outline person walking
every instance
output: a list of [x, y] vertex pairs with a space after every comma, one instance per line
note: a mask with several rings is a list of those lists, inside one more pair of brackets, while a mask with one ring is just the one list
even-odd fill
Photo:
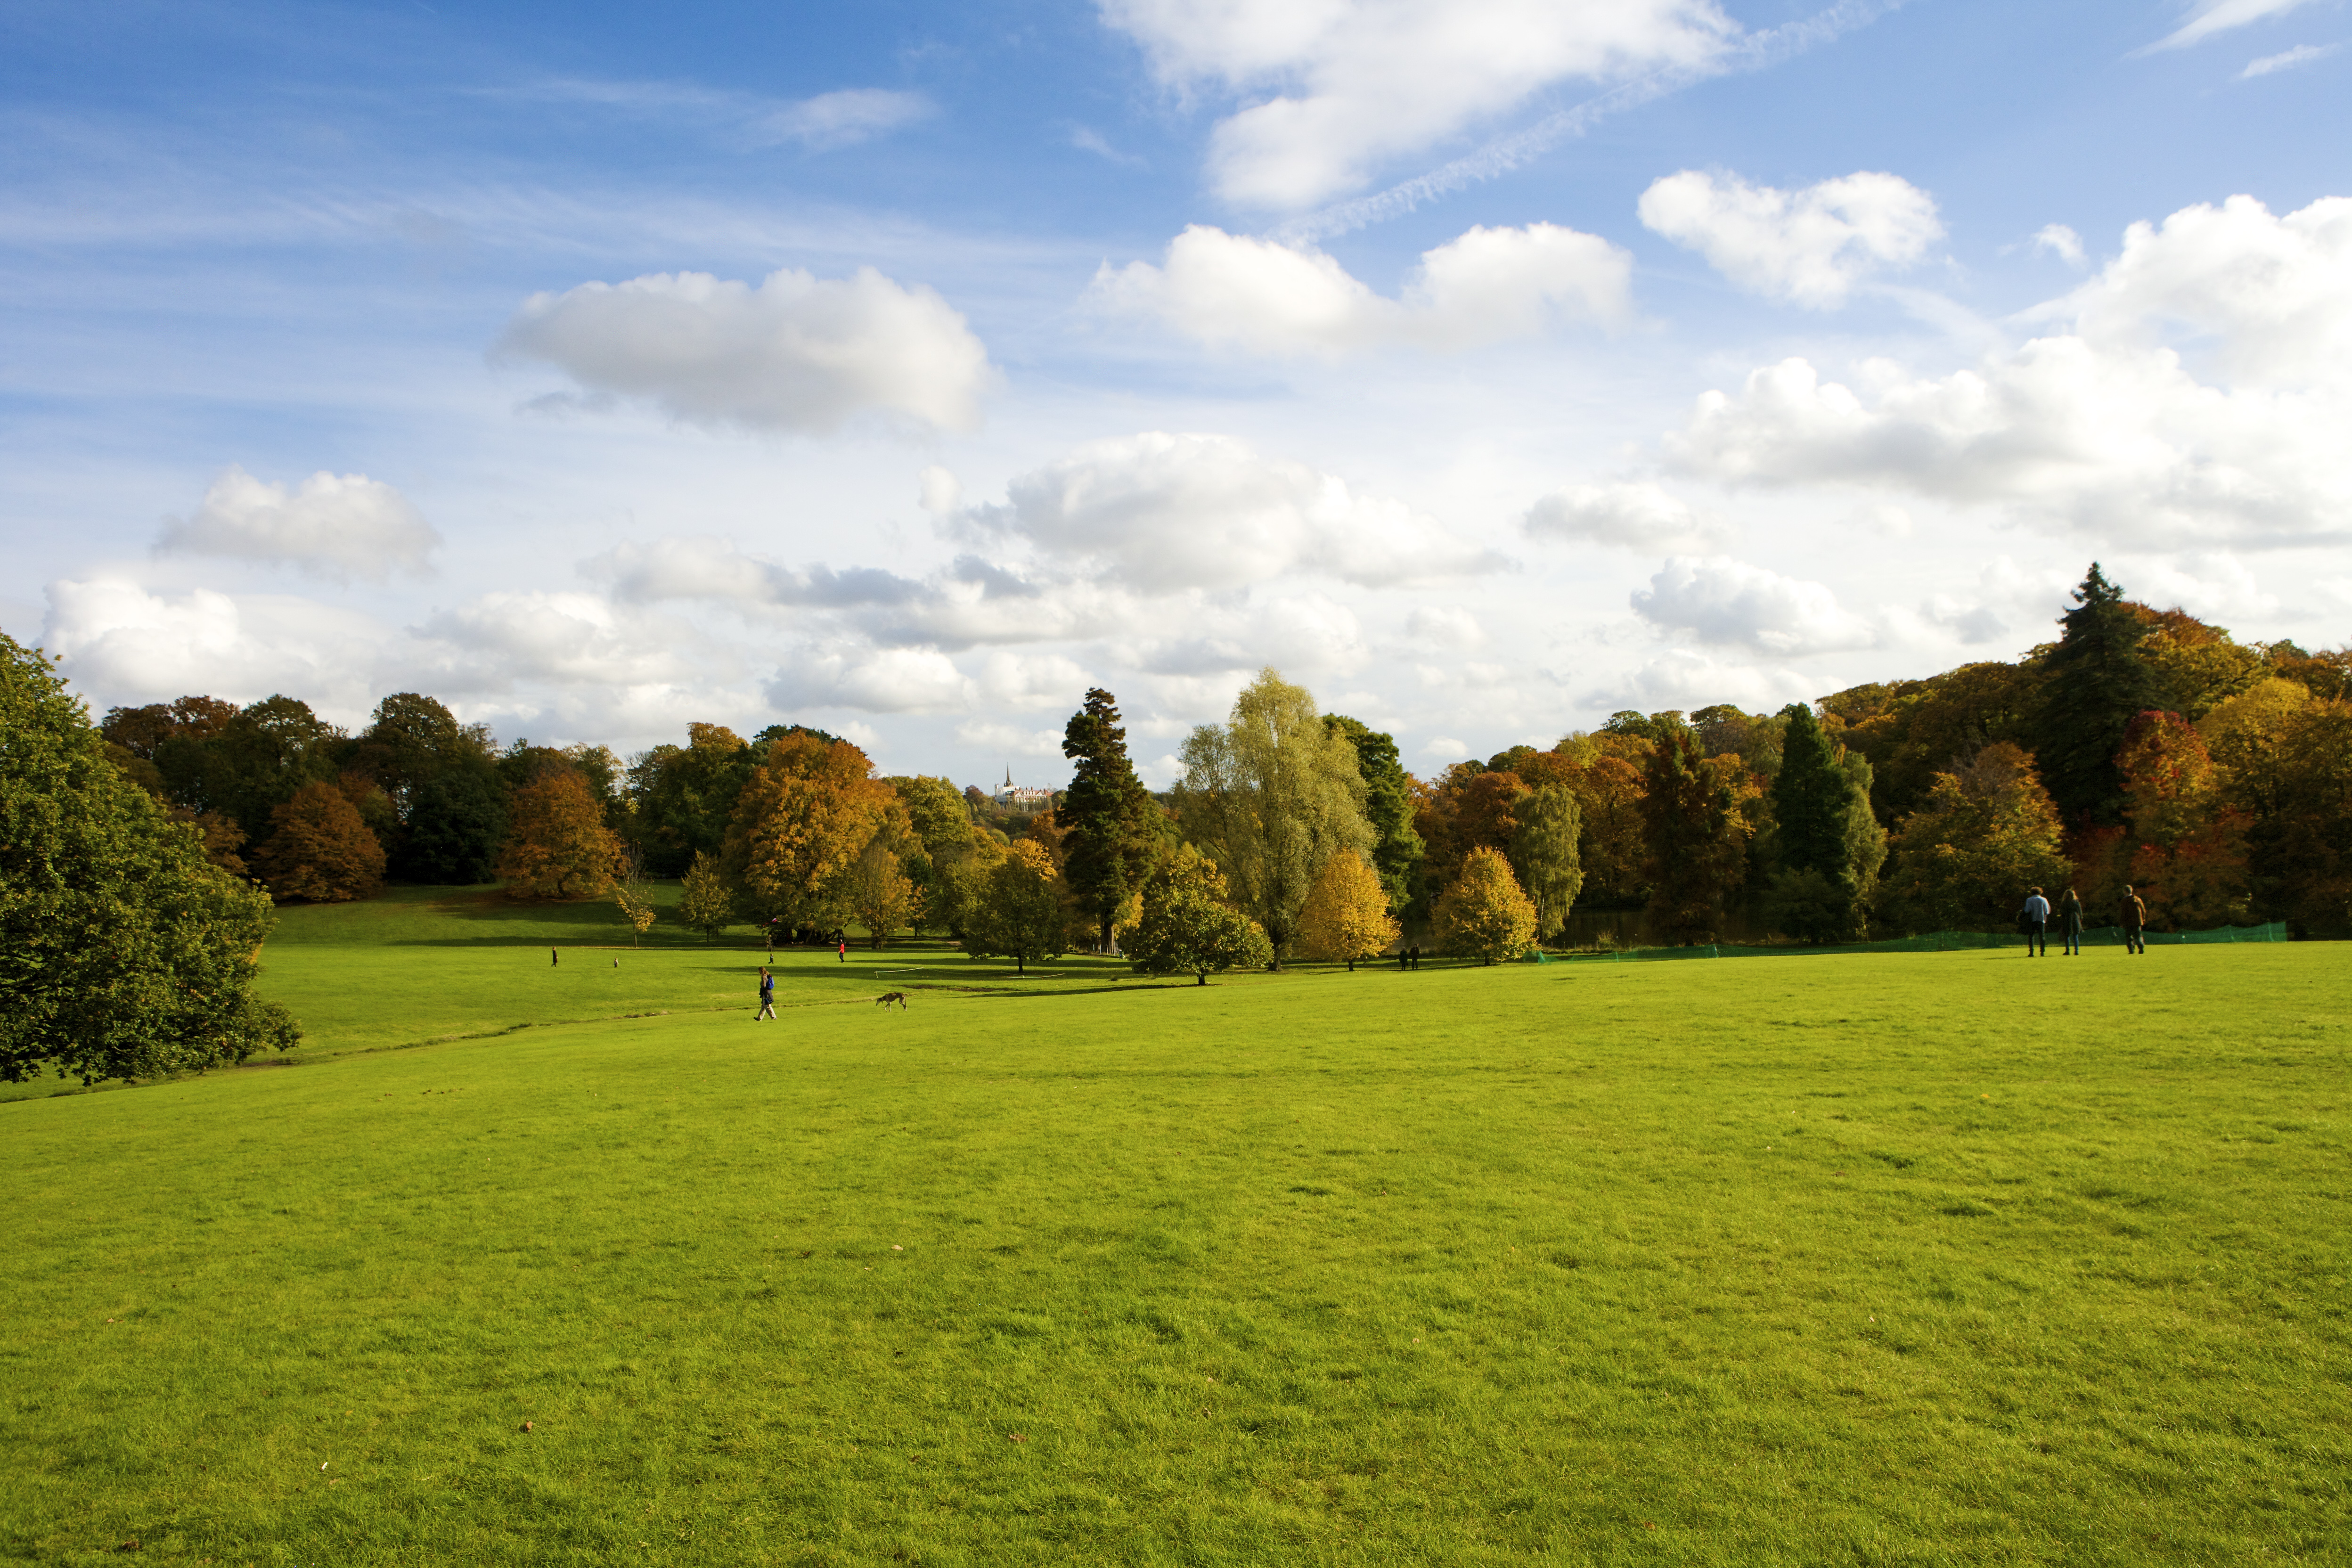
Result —
[[759, 992], [761, 1005], [754, 1021], [771, 1020], [776, 1017], [773, 1008], [773, 977], [769, 969], [763, 966], [761, 971]]
[[2069, 887], [2060, 906], [2060, 915], [2063, 924], [2063, 955], [2080, 955], [2082, 936], [2084, 927], [2084, 914], [2083, 903], [2076, 889]]
[[560, 954], [557, 949], [551, 947], [551, 966], [558, 966], [560, 963]]
[[2046, 930], [2052, 909], [2039, 886], [2031, 889], [2021, 914], [2021, 928], [2028, 941], [2029, 955], [2046, 956]]
[[2144, 932], [2147, 916], [2146, 905], [2129, 885], [2124, 888], [2118, 915], [2128, 954], [2145, 954]]
[[846, 946], [845, 936], [837, 936], [837, 962], [846, 963]]

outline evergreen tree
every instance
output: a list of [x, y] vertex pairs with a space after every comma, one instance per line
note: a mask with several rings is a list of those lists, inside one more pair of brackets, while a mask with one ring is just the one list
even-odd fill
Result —
[[1400, 752], [1392, 735], [1373, 730], [1356, 719], [1337, 714], [1325, 716], [1325, 726], [1345, 736], [1354, 749], [1366, 792], [1364, 813], [1376, 836], [1370, 854], [1392, 910], [1402, 909], [1411, 899], [1413, 876], [1426, 848], [1413, 824], [1414, 810], [1410, 779], [1402, 764]]
[[1160, 839], [1158, 807], [1130, 763], [1115, 697], [1106, 689], [1091, 689], [1066, 728], [1063, 752], [1076, 763], [1072, 781], [1054, 817], [1063, 838], [1063, 871], [1081, 907], [1099, 927], [1101, 947], [1109, 949], [1117, 912], [1147, 875]]
[[394, 865], [398, 877], [412, 882], [442, 885], [472, 885], [493, 881], [508, 823], [506, 801], [493, 773], [481, 765], [455, 766], [414, 791], [408, 819]]
[[1713, 940], [1720, 925], [1723, 900], [1744, 877], [1744, 828], [1730, 791], [1703, 759], [1696, 736], [1674, 716], [1661, 715], [1656, 747], [1646, 761], [1643, 813], [1651, 886], [1650, 912], [1663, 938], [1687, 945]]
[[1868, 805], [1809, 705], [1799, 703], [1785, 708], [1780, 764], [1770, 791], [1778, 834], [1779, 860], [1767, 900], [1776, 925], [1791, 935], [1817, 943], [1847, 936], [1858, 924], [1859, 883], [1853, 858], [1853, 817], [1868, 815]]
[[2137, 715], [2166, 705], [2162, 681], [2140, 649], [2151, 626], [2095, 562], [2083, 584], [2073, 592], [2076, 605], [2060, 616], [2064, 635], [2043, 660], [2032, 731], [2036, 769], [2065, 824], [2116, 825], [2122, 818], [2124, 785], [2115, 760]]

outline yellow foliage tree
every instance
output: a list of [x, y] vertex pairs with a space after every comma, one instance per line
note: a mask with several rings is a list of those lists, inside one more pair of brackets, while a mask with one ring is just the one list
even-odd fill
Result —
[[1479, 846], [1465, 858], [1460, 876], [1440, 897], [1433, 910], [1433, 928], [1442, 949], [1454, 953], [1480, 956], [1486, 963], [1519, 957], [1534, 945], [1537, 911], [1520, 889], [1506, 857], [1493, 848]]
[[1300, 915], [1299, 940], [1305, 955], [1318, 961], [1345, 961], [1351, 972], [1356, 960], [1374, 957], [1400, 938], [1401, 929], [1388, 914], [1386, 893], [1376, 870], [1357, 852], [1348, 848], [1328, 858], [1309, 891]]
[[854, 919], [868, 931], [871, 946], [881, 949], [898, 928], [910, 923], [919, 910], [918, 889], [904, 872], [898, 857], [878, 837], [867, 846], [849, 873], [849, 901]]
[[332, 784], [313, 781], [272, 811], [273, 834], [256, 857], [256, 867], [276, 900], [299, 899], [320, 902], [372, 898], [382, 888], [386, 854], [351, 801]]
[[871, 763], [858, 747], [799, 731], [778, 738], [739, 796], [726, 837], [724, 864], [753, 909], [788, 927], [832, 924], [847, 912], [851, 900], [850, 875], [884, 825], [898, 798], [890, 784], [871, 777]]
[[583, 775], [569, 768], [551, 768], [514, 792], [509, 806], [509, 837], [497, 868], [510, 898], [559, 900], [603, 897], [611, 891], [625, 863], [623, 844], [604, 825], [603, 809]]
[[1061, 954], [1066, 941], [1064, 892], [1049, 853], [1035, 840], [1024, 839], [1011, 844], [1008, 853], [989, 872], [984, 894], [973, 912], [963, 944], [971, 957], [1013, 956], [1017, 973], [1025, 974], [1025, 962]]

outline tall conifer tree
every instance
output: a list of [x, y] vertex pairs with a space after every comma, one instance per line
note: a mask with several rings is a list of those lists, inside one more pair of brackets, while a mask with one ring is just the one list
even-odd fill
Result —
[[1101, 689], [1091, 689], [1066, 728], [1063, 752], [1077, 764], [1056, 818], [1064, 837], [1064, 875], [1082, 906], [1099, 927], [1101, 945], [1108, 949], [1118, 911], [1148, 874], [1159, 841], [1158, 809], [1132, 765], [1114, 695]]
[[2043, 662], [2032, 749], [2037, 770], [2064, 824], [2112, 826], [2121, 821], [2124, 787], [2115, 759], [2138, 713], [2166, 706], [2162, 681], [2140, 650], [2148, 625], [2124, 602], [2123, 590], [2106, 579], [2095, 562], [2083, 584], [2073, 592], [2075, 606], [2060, 616], [2064, 636]]

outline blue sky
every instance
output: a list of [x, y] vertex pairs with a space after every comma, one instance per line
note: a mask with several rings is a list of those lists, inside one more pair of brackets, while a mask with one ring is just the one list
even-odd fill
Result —
[[856, 736], [887, 770], [1059, 780], [1058, 726], [1090, 684], [1118, 693], [1150, 773], [1263, 663], [1397, 735], [1418, 769], [1592, 725], [1618, 707], [1764, 706], [2032, 647], [2095, 556], [2135, 592], [2262, 637], [2338, 645], [2352, 612], [2352, 16], [2339, 0], [2075, 5], [1674, 0], [1140, 0], [987, 5], [0, 5], [0, 514], [10, 545], [0, 626], [53, 650], [92, 704], [289, 691], [349, 724], [387, 690], [431, 690], [505, 736], [646, 746], [698, 718], [751, 729], [793, 718]]

